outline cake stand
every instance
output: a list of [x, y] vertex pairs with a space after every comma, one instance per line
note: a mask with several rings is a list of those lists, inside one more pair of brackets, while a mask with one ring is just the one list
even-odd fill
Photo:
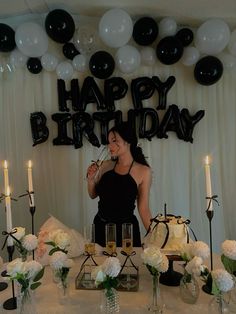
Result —
[[178, 286], [180, 285], [180, 281], [183, 275], [183, 274], [180, 273], [174, 270], [173, 266], [173, 262], [176, 261], [183, 261], [180, 255], [166, 255], [169, 261], [169, 267], [166, 273], [161, 273], [160, 278], [160, 283], [167, 286]]

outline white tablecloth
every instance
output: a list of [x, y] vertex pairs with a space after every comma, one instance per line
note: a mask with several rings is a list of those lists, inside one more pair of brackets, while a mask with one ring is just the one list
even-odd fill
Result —
[[[80, 266], [84, 259], [84, 257], [75, 258], [75, 264], [69, 273], [70, 279], [69, 297], [66, 305], [60, 304], [60, 302], [57, 291], [57, 286], [53, 281], [52, 272], [48, 265], [45, 269], [45, 274], [42, 280], [42, 285], [35, 291], [35, 295], [37, 307], [37, 314], [72, 314], [76, 313], [83, 314], [90, 314], [99, 313], [100, 311], [99, 307], [101, 298], [101, 291], [97, 290], [79, 290], [75, 289], [75, 279], [80, 269]], [[136, 292], [119, 292], [120, 304], [120, 314], [141, 314], [148, 313], [147, 306], [151, 302], [152, 281], [151, 275], [143, 264], [140, 255], [140, 249], [138, 249], [136, 255], [132, 259], [137, 266], [139, 266], [139, 290]], [[174, 287], [161, 285], [161, 292], [166, 306], [164, 313], [169, 314], [179, 313], [184, 314], [208, 314], [208, 304], [213, 297], [205, 293], [200, 289], [200, 295], [197, 303], [192, 305], [184, 303], [180, 298], [179, 287]], [[12, 311], [3, 309], [2, 305], [4, 301], [12, 296], [11, 283], [8, 288], [0, 293], [0, 313], [16, 313], [16, 310]], [[181, 262], [176, 261], [174, 264], [174, 269], [183, 273]], [[214, 267], [218, 267], [220, 264], [219, 258], [214, 256]], [[95, 257], [96, 260], [99, 264], [104, 257]], [[122, 261], [124, 260], [124, 256], [118, 254], [118, 258]], [[203, 285], [202, 281], [199, 281], [200, 287]]]

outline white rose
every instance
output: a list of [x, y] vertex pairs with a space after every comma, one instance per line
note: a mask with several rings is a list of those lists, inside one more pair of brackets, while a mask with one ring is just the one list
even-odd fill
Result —
[[117, 277], [121, 269], [120, 261], [115, 257], [108, 257], [103, 264], [102, 267], [103, 272], [108, 276], [113, 277]]
[[61, 231], [56, 233], [54, 237], [54, 241], [56, 244], [56, 245], [62, 249], [64, 249], [70, 245], [70, 238], [69, 234], [61, 230]]
[[22, 240], [22, 246], [28, 251], [32, 251], [36, 249], [38, 244], [38, 240], [36, 236], [32, 234], [27, 234], [29, 235], [24, 236]]
[[[17, 240], [21, 240], [25, 235], [25, 228], [21, 227], [14, 227], [16, 228], [12, 229], [13, 235]], [[16, 233], [13, 232], [16, 230]]]
[[14, 277], [18, 274], [16, 273], [25, 273], [25, 264], [26, 263], [22, 262], [21, 258], [17, 258], [7, 264], [7, 273], [10, 277]]

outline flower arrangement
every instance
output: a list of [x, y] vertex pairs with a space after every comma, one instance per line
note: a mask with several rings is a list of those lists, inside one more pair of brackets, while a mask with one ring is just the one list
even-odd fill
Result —
[[25, 228], [21, 227], [15, 227], [12, 231], [12, 235], [14, 240], [14, 244], [17, 250], [20, 254], [22, 258], [23, 262], [24, 261], [27, 259], [27, 255], [31, 252], [37, 248], [38, 244], [38, 239], [35, 235], [31, 234], [25, 235]]
[[121, 267], [119, 259], [115, 257], [108, 257], [103, 263], [103, 264], [96, 267], [94, 269], [91, 275], [92, 277], [95, 281], [96, 286], [101, 286], [108, 291], [108, 295], [111, 291], [111, 288], [116, 288], [118, 283], [117, 277], [121, 269]]
[[68, 274], [70, 269], [73, 265], [74, 264], [72, 259], [69, 259], [66, 253], [60, 250], [57, 251], [51, 254], [50, 259], [50, 264], [51, 268], [55, 271], [55, 275], [58, 280], [59, 278], [59, 286], [62, 287], [64, 296], [66, 293], [66, 289], [68, 286]]
[[222, 251], [221, 260], [226, 270], [231, 274], [235, 276], [236, 276], [236, 241], [234, 240], [225, 240], [222, 244]]
[[53, 248], [49, 251], [49, 255], [51, 255], [58, 251], [64, 252], [66, 255], [68, 252], [68, 248], [70, 245], [70, 239], [71, 241], [69, 234], [61, 229], [57, 229], [50, 232], [49, 231], [48, 237], [49, 241], [45, 242], [47, 245], [51, 245]]
[[18, 282], [21, 287], [21, 292], [23, 301], [28, 298], [30, 294], [30, 290], [34, 290], [40, 286], [41, 284], [42, 283], [38, 281], [43, 277], [44, 271], [44, 269], [41, 264], [36, 261], [22, 261], [21, 258], [17, 258], [7, 264], [7, 273], [9, 280], [15, 280]]
[[152, 275], [155, 276], [159, 275], [159, 273], [165, 272], [168, 270], [169, 264], [168, 258], [167, 258], [165, 254], [161, 253], [161, 252], [157, 247], [153, 246], [148, 246], [150, 247], [145, 248], [141, 256], [147, 268]]
[[212, 294], [217, 295], [230, 291], [233, 287], [234, 286], [234, 282], [232, 276], [224, 269], [214, 269], [216, 270], [212, 270], [210, 274], [212, 279]]
[[209, 257], [210, 253], [210, 250], [208, 245], [202, 241], [197, 241], [185, 244], [182, 246], [180, 254], [182, 258], [185, 263], [184, 267], [187, 274], [186, 275], [186, 282], [190, 282], [192, 275], [198, 276], [202, 276], [204, 280], [206, 280], [209, 273], [208, 268], [204, 265], [203, 264], [203, 260]]

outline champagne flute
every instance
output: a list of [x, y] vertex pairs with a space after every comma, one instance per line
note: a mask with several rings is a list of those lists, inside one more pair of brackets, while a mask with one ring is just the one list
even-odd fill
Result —
[[97, 172], [96, 173], [94, 178], [96, 179], [99, 173], [100, 169], [100, 168], [102, 164], [108, 157], [110, 155], [108, 150], [107, 146], [104, 146], [98, 156], [96, 160], [92, 160], [92, 162], [96, 164], [98, 168]]
[[95, 225], [93, 224], [84, 227], [84, 238], [85, 240], [84, 251], [91, 255], [95, 255]]
[[122, 247], [123, 251], [129, 255], [132, 253], [133, 249], [133, 227], [132, 223], [123, 223], [122, 226]]
[[106, 238], [106, 250], [108, 254], [113, 255], [111, 254], [116, 253], [116, 224], [112, 223], [108, 223], [110, 224], [106, 224], [105, 228]]

